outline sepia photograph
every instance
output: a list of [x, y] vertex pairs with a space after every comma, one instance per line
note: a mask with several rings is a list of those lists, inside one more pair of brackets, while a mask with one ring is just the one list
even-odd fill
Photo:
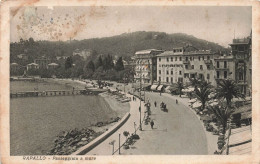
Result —
[[254, 53], [252, 49], [253, 37], [253, 14], [252, 6], [247, 5], [237, 6], [220, 6], [204, 5], [192, 6], [129, 5], [101, 5], [93, 6], [75, 5], [37, 6], [29, 4], [18, 8], [14, 6], [9, 8], [10, 26], [8, 65], [9, 101], [9, 126], [9, 146], [10, 157], [17, 157], [21, 156], [20, 160], [79, 160], [80, 156], [90, 161], [100, 157], [147, 155], [209, 155], [213, 156], [252, 155], [253, 146], [252, 103], [254, 93], [252, 67]]

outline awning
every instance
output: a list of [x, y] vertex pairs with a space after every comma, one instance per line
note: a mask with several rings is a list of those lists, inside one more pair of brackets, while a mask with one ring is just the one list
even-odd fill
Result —
[[156, 90], [156, 89], [158, 85], [152, 85], [151, 88], [151, 90]]
[[160, 92], [163, 87], [163, 85], [161, 85], [157, 88], [158, 92], [159, 90]]
[[252, 118], [252, 113], [250, 112], [245, 112], [247, 113], [242, 113], [241, 116], [241, 120]]
[[245, 105], [238, 108], [231, 114], [233, 114], [244, 113], [242, 112], [252, 111], [252, 107], [251, 104], [249, 105]]
[[192, 99], [187, 102], [192, 103], [193, 103], [197, 101], [196, 97], [195, 99]]
[[199, 102], [195, 102], [192, 107], [195, 108], [199, 108], [202, 104]]

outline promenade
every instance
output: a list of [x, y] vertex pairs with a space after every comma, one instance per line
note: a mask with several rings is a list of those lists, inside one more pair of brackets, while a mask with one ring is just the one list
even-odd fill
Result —
[[[182, 98], [164, 93], [160, 96], [160, 93], [150, 92], [146, 92], [146, 102], [148, 99], [151, 103], [151, 109], [152, 113], [151, 118], [155, 122], [154, 129], [151, 129], [150, 125], [142, 124], [143, 129], [142, 131], [138, 130], [137, 133], [140, 137], [134, 144], [130, 146], [130, 149], [125, 149], [121, 146], [120, 152], [121, 155], [203, 155], [212, 154], [216, 149], [216, 145], [217, 137], [216, 139], [206, 132], [202, 123], [193, 111], [189, 107], [188, 98]], [[130, 102], [130, 113], [131, 115], [128, 121], [116, 132], [103, 142], [86, 154], [91, 155], [111, 155], [113, 147], [110, 143], [111, 141], [115, 141], [114, 145], [115, 155], [120, 154], [117, 150], [119, 146], [119, 133], [120, 135], [121, 145], [123, 144], [126, 139], [123, 135], [124, 130], [132, 133], [135, 131], [134, 122], [137, 124], [136, 128], [138, 128], [140, 116], [139, 109], [140, 100]], [[159, 106], [162, 101], [167, 104], [168, 112], [164, 112], [160, 110]], [[142, 119], [144, 115], [144, 105], [142, 101]], [[157, 107], [154, 106], [154, 101], [157, 101]], [[174, 101], [178, 99], [179, 103], [177, 105]], [[130, 87], [128, 85], [125, 89], [128, 91]]]
[[[122, 146], [126, 139], [124, 135], [123, 134], [124, 131], [128, 131], [131, 134], [135, 132], [135, 128], [134, 124], [136, 124], [136, 129], [139, 128], [140, 116], [139, 108], [140, 104], [140, 102], [138, 99], [135, 101], [130, 101], [130, 117], [125, 124], [121, 127], [114, 133], [104, 141], [87, 153], [89, 155], [112, 155], [113, 150], [113, 146], [110, 144], [109, 143], [113, 141], [115, 141], [114, 143], [114, 147], [115, 155], [118, 154], [119, 154], [118, 147], [119, 149], [119, 133], [120, 135], [120, 145]], [[144, 104], [143, 102], [141, 104], [142, 106], [141, 115], [143, 121], [144, 113]], [[123, 152], [123, 147], [121, 147], [120, 151]], [[132, 96], [128, 94], [126, 95], [132, 98]]]

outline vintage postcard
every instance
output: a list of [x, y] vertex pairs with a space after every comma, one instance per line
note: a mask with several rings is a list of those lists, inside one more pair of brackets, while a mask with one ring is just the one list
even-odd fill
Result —
[[52, 1], [1, 1], [1, 54], [0, 58], [1, 74], [1, 129], [1, 162], [5, 164], [10, 163], [61, 163], [65, 162], [78, 163], [249, 163], [260, 163], [259, 140], [260, 113], [258, 105], [259, 95], [259, 21], [260, 1], [168, 1], [68, 1], [64, 0]]

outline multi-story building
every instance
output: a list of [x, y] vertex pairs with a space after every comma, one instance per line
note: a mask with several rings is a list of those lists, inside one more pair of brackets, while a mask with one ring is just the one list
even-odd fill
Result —
[[44, 57], [39, 58], [34, 60], [34, 63], [38, 64], [40, 70], [41, 69], [48, 69], [48, 64], [51, 63], [51, 60], [43, 56]]
[[196, 48], [192, 46], [186, 46], [184, 47], [179, 47], [175, 48], [174, 47], [172, 51], [165, 51], [164, 53], [157, 55], [157, 81], [163, 84], [168, 85], [179, 82], [187, 83], [189, 82], [189, 78], [197, 78], [206, 80], [210, 82], [214, 85], [216, 84], [214, 77], [215, 71], [214, 73], [214, 68], [213, 64], [215, 56], [219, 56], [215, 53], [210, 52], [212, 51], [206, 50], [199, 50]]
[[233, 39], [233, 43], [231, 44], [230, 44], [232, 51], [232, 55], [234, 59], [235, 71], [235, 76], [234, 78], [240, 87], [242, 93], [251, 95], [252, 79], [252, 60], [251, 53], [252, 55], [251, 46], [251, 34], [249, 37], [241, 39]]
[[144, 50], [136, 52], [134, 57], [135, 61], [135, 72], [134, 81], [136, 82], [140, 82], [148, 84], [153, 84], [154, 80], [155, 82], [157, 78], [157, 59], [156, 55], [160, 54], [160, 53], [164, 52], [163, 50], [149, 49], [148, 50]]
[[216, 81], [220, 80], [221, 79], [235, 79], [235, 67], [234, 60], [233, 56], [232, 56], [222, 55], [224, 56], [219, 56], [214, 58], [215, 77]]
[[31, 64], [27, 64], [27, 71], [30, 70], [34, 70], [39, 69], [39, 65], [35, 63], [29, 63]]

